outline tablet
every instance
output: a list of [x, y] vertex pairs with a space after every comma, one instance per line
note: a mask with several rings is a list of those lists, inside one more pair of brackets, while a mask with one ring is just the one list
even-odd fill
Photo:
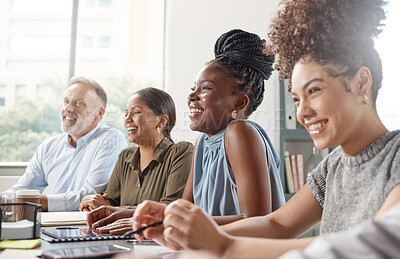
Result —
[[42, 229], [42, 233], [52, 238], [49, 239], [42, 237], [45, 241], [52, 243], [61, 242], [68, 242], [89, 241], [109, 240], [128, 239], [133, 239], [133, 237], [125, 237], [121, 235], [111, 235], [107, 233], [102, 234], [98, 233], [94, 230], [88, 228], [68, 227], [59, 227], [55, 228]]
[[61, 259], [67, 259], [90, 258], [110, 258], [118, 253], [125, 252], [129, 252], [130, 249], [122, 246], [116, 245], [110, 245], [108, 246], [104, 246], [82, 247], [68, 248], [43, 251], [42, 256], [43, 258], [52, 259], [60, 258]]

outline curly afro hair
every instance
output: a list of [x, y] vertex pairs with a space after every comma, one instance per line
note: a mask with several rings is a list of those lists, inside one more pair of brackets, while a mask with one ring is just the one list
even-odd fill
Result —
[[270, 50], [279, 55], [275, 68], [280, 71], [282, 77], [290, 78], [295, 64], [302, 58], [309, 58], [322, 65], [332, 64], [341, 71], [335, 76], [353, 76], [361, 66], [367, 66], [371, 71], [373, 79], [373, 96], [375, 101], [382, 79], [382, 66], [379, 56], [374, 47], [373, 39], [381, 32], [382, 21], [387, 17], [383, 9], [387, 2], [381, 0], [282, 0], [279, 10], [270, 27], [269, 39], [271, 43]]
[[245, 116], [248, 117], [253, 113], [262, 102], [264, 94], [264, 80], [268, 80], [273, 70], [274, 54], [265, 54], [265, 40], [262, 40], [258, 35], [238, 29], [234, 29], [221, 35], [217, 40], [214, 47], [215, 58], [208, 63], [215, 68], [238, 80], [238, 90], [244, 92], [249, 98], [249, 103], [245, 111]]

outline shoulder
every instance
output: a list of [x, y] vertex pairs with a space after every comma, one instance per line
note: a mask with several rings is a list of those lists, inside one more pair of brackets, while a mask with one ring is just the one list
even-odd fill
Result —
[[127, 142], [125, 138], [125, 137], [120, 130], [103, 125], [100, 125], [99, 129], [96, 131], [94, 135], [91, 139], [92, 145], [96, 145], [99, 144], [104, 148], [108, 149], [111, 153], [112, 150], [121, 150], [125, 147], [127, 146]]
[[46, 138], [39, 146], [38, 148], [43, 148], [50, 147], [54, 148], [53, 147], [60, 144], [64, 144], [67, 140], [67, 134], [65, 133], [60, 133], [60, 134]]
[[250, 145], [253, 144], [259, 144], [261, 143], [264, 147], [264, 141], [259, 129], [256, 128], [255, 123], [249, 121], [243, 120], [237, 120], [232, 122], [227, 126], [226, 131], [224, 136], [225, 144], [228, 141], [232, 143], [232, 141], [235, 143], [245, 143]]
[[138, 147], [136, 146], [131, 146], [126, 148], [121, 151], [119, 156], [121, 157], [119, 158], [126, 158], [132, 155], [137, 151]]
[[170, 153], [177, 154], [192, 153], [194, 148], [193, 144], [189, 142], [184, 141], [180, 141], [182, 142], [174, 143], [170, 148]]
[[400, 151], [400, 130], [396, 130], [398, 131], [393, 131], [388, 133], [388, 134], [389, 142], [388, 140], [389, 145], [391, 145], [396, 152]]
[[100, 126], [96, 133], [95, 133], [97, 137], [115, 137], [124, 138], [124, 136], [121, 131], [115, 128], [112, 128], [108, 126], [104, 125], [100, 125]]

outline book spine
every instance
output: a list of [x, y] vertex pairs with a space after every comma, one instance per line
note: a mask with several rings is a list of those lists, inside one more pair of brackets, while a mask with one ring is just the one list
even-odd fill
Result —
[[299, 189], [301, 189], [305, 183], [304, 166], [303, 159], [303, 155], [301, 154], [297, 154], [297, 158], [296, 156], [297, 161], [297, 165], [299, 181]]
[[292, 154], [291, 156], [290, 154], [291, 166], [293, 178], [293, 184], [294, 192], [297, 192], [299, 189], [299, 183], [298, 172], [296, 159], [296, 155], [294, 154]]
[[290, 160], [290, 156], [288, 151], [285, 151], [284, 154], [285, 165], [286, 179], [288, 190], [289, 193], [294, 193], [293, 178], [292, 173]]

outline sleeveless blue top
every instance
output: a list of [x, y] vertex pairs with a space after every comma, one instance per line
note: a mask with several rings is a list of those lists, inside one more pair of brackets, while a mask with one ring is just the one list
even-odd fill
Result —
[[[213, 136], [208, 138], [206, 134], [201, 134], [198, 139], [194, 159], [193, 184], [193, 192], [194, 204], [202, 208], [209, 216], [240, 215], [240, 211], [234, 175], [227, 159], [225, 150], [224, 137], [228, 125], [225, 129]], [[243, 120], [254, 126], [263, 138], [267, 153], [269, 177], [270, 177], [272, 206], [273, 211], [282, 206], [285, 202], [284, 194], [282, 185], [278, 170], [280, 162], [279, 156], [273, 147], [268, 135], [262, 127], [256, 123], [248, 120]]]

